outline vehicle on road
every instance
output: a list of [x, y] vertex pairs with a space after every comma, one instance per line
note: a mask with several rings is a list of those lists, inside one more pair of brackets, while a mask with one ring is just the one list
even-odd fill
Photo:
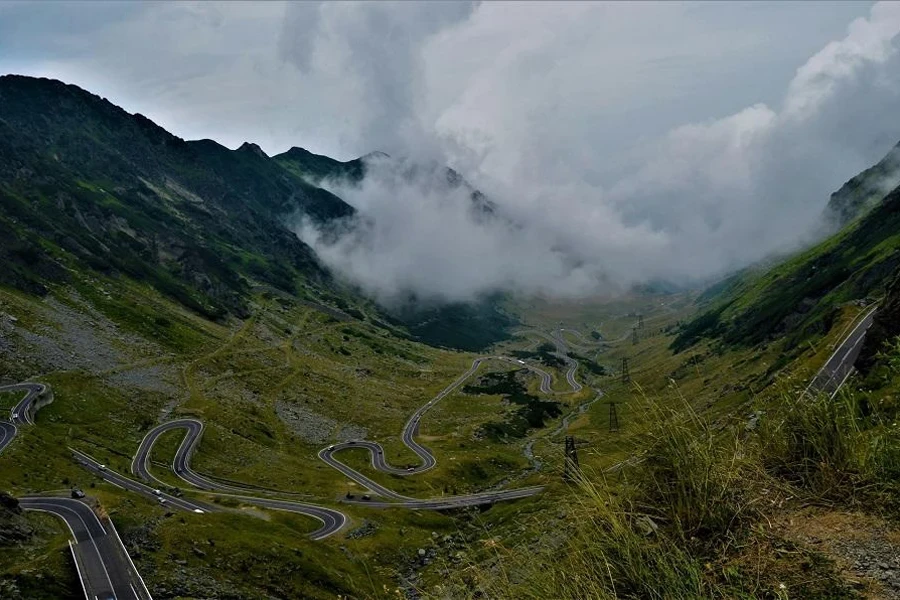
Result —
[[518, 359], [517, 361], [518, 363], [523, 365], [525, 364], [524, 360]]
[[166, 504], [167, 502], [168, 501], [164, 498], [160, 497], [158, 499], [159, 504]]
[[197, 514], [205, 514], [205, 511], [204, 511], [200, 509], [193, 509], [193, 512]]
[[99, 470], [104, 471], [108, 468], [107, 467], [105, 464], [99, 464], [98, 467]]
[[370, 495], [366, 494], [361, 497], [363, 501], [367, 501], [372, 499], [371, 498]]
[[17, 412], [13, 412], [12, 414], [12, 418], [15, 419], [19, 418], [18, 417], [18, 413]]
[[415, 467], [411, 466], [408, 466], [406, 470], [407, 472], [411, 472], [415, 470]]
[[161, 496], [161, 490], [157, 489], [154, 489], [153, 492], [153, 494], [157, 496]]
[[81, 490], [78, 488], [73, 488], [71, 491], [71, 498], [76, 499], [81, 499], [85, 497], [85, 493]]
[[329, 445], [331, 446], [328, 446], [327, 450], [332, 451], [336, 448], [335, 447], [334, 445]]

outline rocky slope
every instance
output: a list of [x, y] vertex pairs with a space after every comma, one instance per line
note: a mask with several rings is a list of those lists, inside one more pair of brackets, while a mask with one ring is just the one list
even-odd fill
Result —
[[834, 228], [838, 229], [875, 206], [893, 189], [900, 184], [900, 143], [890, 150], [886, 156], [875, 165], [852, 178], [831, 196], [825, 212], [826, 219]]
[[[252, 290], [264, 287], [343, 309], [350, 305], [363, 305], [383, 313], [351, 288], [335, 280], [313, 252], [287, 225], [301, 215], [320, 225], [345, 231], [355, 225], [355, 208], [319, 185], [360, 184], [372, 164], [391, 165], [403, 176], [467, 192], [476, 218], [493, 218], [495, 206], [451, 168], [395, 160], [380, 152], [344, 162], [297, 148], [271, 158], [252, 142], [231, 150], [211, 140], [186, 141], [171, 134], [140, 114], [131, 114], [94, 94], [54, 80], [9, 75], [0, 77], [0, 262], [0, 284], [44, 296], [51, 286], [93, 273], [104, 277], [123, 277], [146, 284], [206, 318], [247, 317]], [[421, 340], [440, 345], [480, 347], [505, 335], [505, 318], [498, 321], [494, 306], [420, 307], [413, 301], [396, 315]], [[440, 332], [464, 322], [472, 328], [484, 328], [484, 314], [501, 325], [489, 335], [464, 340]]]
[[104, 274], [121, 274], [146, 282], [190, 308], [212, 318], [245, 313], [247, 289], [256, 280], [293, 292], [301, 280], [327, 286], [329, 278], [312, 251], [281, 223], [284, 215], [300, 211], [322, 224], [353, 214], [354, 210], [339, 198], [281, 167], [254, 145], [246, 144], [234, 152], [210, 140], [187, 142], [172, 135], [139, 114], [133, 115], [86, 91], [57, 81], [7, 75], [0, 78], [0, 242], [0, 257], [6, 266], [0, 273], [0, 283], [41, 294], [48, 282], [66, 280], [68, 269], [91, 269]]
[[0, 492], [0, 548], [5, 547], [14, 546], [28, 540], [32, 534], [32, 528], [23, 515], [23, 511], [19, 506], [18, 500], [6, 493]]

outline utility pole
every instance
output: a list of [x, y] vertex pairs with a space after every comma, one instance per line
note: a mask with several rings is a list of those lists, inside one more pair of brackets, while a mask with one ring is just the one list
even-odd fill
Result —
[[622, 360], [621, 379], [622, 383], [628, 383], [631, 381], [630, 377], [628, 361], [628, 357], [623, 357]]
[[638, 318], [638, 328], [639, 328], [643, 329], [644, 325], [643, 319], [643, 315], [639, 313]]
[[566, 481], [570, 481], [574, 479], [579, 470], [579, 465], [575, 440], [574, 436], [565, 436], [565, 447], [564, 478]]
[[613, 402], [609, 402], [609, 433], [615, 433], [619, 432], [619, 425], [616, 408], [616, 404]]
[[632, 340], [633, 345], [639, 344], [638, 343], [638, 334], [637, 327], [633, 327]]

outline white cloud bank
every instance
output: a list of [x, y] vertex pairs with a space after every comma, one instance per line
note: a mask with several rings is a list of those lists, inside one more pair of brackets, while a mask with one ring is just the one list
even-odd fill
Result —
[[439, 299], [466, 299], [497, 290], [574, 295], [618, 289], [657, 278], [679, 281], [711, 277], [801, 243], [812, 235], [829, 194], [900, 140], [899, 4], [826, 3], [386, 3], [99, 3], [83, 4], [0, 3], [0, 70], [52, 76], [87, 87], [187, 138], [212, 137], [232, 147], [254, 140], [271, 154], [296, 145], [345, 159], [377, 149], [412, 160], [451, 165], [490, 197], [517, 227], [472, 218], [465, 195], [421, 180], [409, 183], [385, 166], [361, 189], [335, 190], [360, 209], [365, 225], [333, 244], [306, 227], [301, 233], [332, 267], [386, 302], [412, 294]]
[[[329, 17], [321, 12], [306, 46], [315, 58], [328, 47], [328, 72], [342, 72], [378, 109], [353, 113], [371, 115], [370, 127], [391, 127], [390, 133], [374, 134], [415, 159], [447, 161], [492, 198], [516, 225], [474, 218], [465, 193], [398, 177], [390, 165], [377, 164], [362, 188], [334, 190], [360, 209], [363, 224], [334, 243], [307, 226], [298, 232], [335, 269], [386, 302], [411, 292], [421, 297], [460, 301], [498, 290], [571, 296], [612, 290], [655, 279], [682, 281], [709, 278], [811, 240], [828, 197], [842, 182], [876, 160], [900, 139], [900, 4], [876, 4], [868, 17], [852, 21], [844, 38], [828, 44], [798, 68], [778, 106], [755, 104], [723, 118], [679, 126], [660, 137], [647, 137], [613, 149], [603, 139], [611, 113], [630, 101], [641, 102], [641, 81], [632, 81], [613, 57], [598, 56], [597, 20], [612, 19], [623, 37], [647, 12], [642, 4], [617, 10], [605, 5], [527, 5], [510, 14], [502, 5], [486, 4], [449, 16], [408, 36], [412, 21], [394, 22], [389, 44], [356, 46], [356, 29], [366, 10]], [[673, 27], [691, 24], [677, 7], [654, 6], [671, 15]], [[627, 51], [658, 53], [639, 39]], [[710, 39], [702, 38], [694, 52], [708, 52]]]

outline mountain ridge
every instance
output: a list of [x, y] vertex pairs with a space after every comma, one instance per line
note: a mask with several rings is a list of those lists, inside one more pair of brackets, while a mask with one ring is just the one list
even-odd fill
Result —
[[[0, 281], [30, 292], [41, 292], [47, 281], [65, 280], [65, 270], [76, 263], [106, 274], [121, 273], [148, 282], [161, 291], [211, 318], [222, 318], [226, 313], [246, 314], [246, 297], [251, 282], [256, 279], [293, 292], [304, 279], [318, 286], [331, 287], [331, 275], [310, 249], [282, 224], [282, 215], [300, 210], [319, 224], [354, 215], [355, 209], [336, 196], [287, 171], [248, 144], [232, 151], [211, 140], [184, 141], [139, 114], [132, 114], [81, 88], [54, 80], [8, 75], [0, 77], [0, 197], [6, 210], [0, 217], [0, 230], [6, 234], [0, 252], [12, 268], [0, 275]], [[39, 275], [28, 274], [34, 264], [40, 269]]]

